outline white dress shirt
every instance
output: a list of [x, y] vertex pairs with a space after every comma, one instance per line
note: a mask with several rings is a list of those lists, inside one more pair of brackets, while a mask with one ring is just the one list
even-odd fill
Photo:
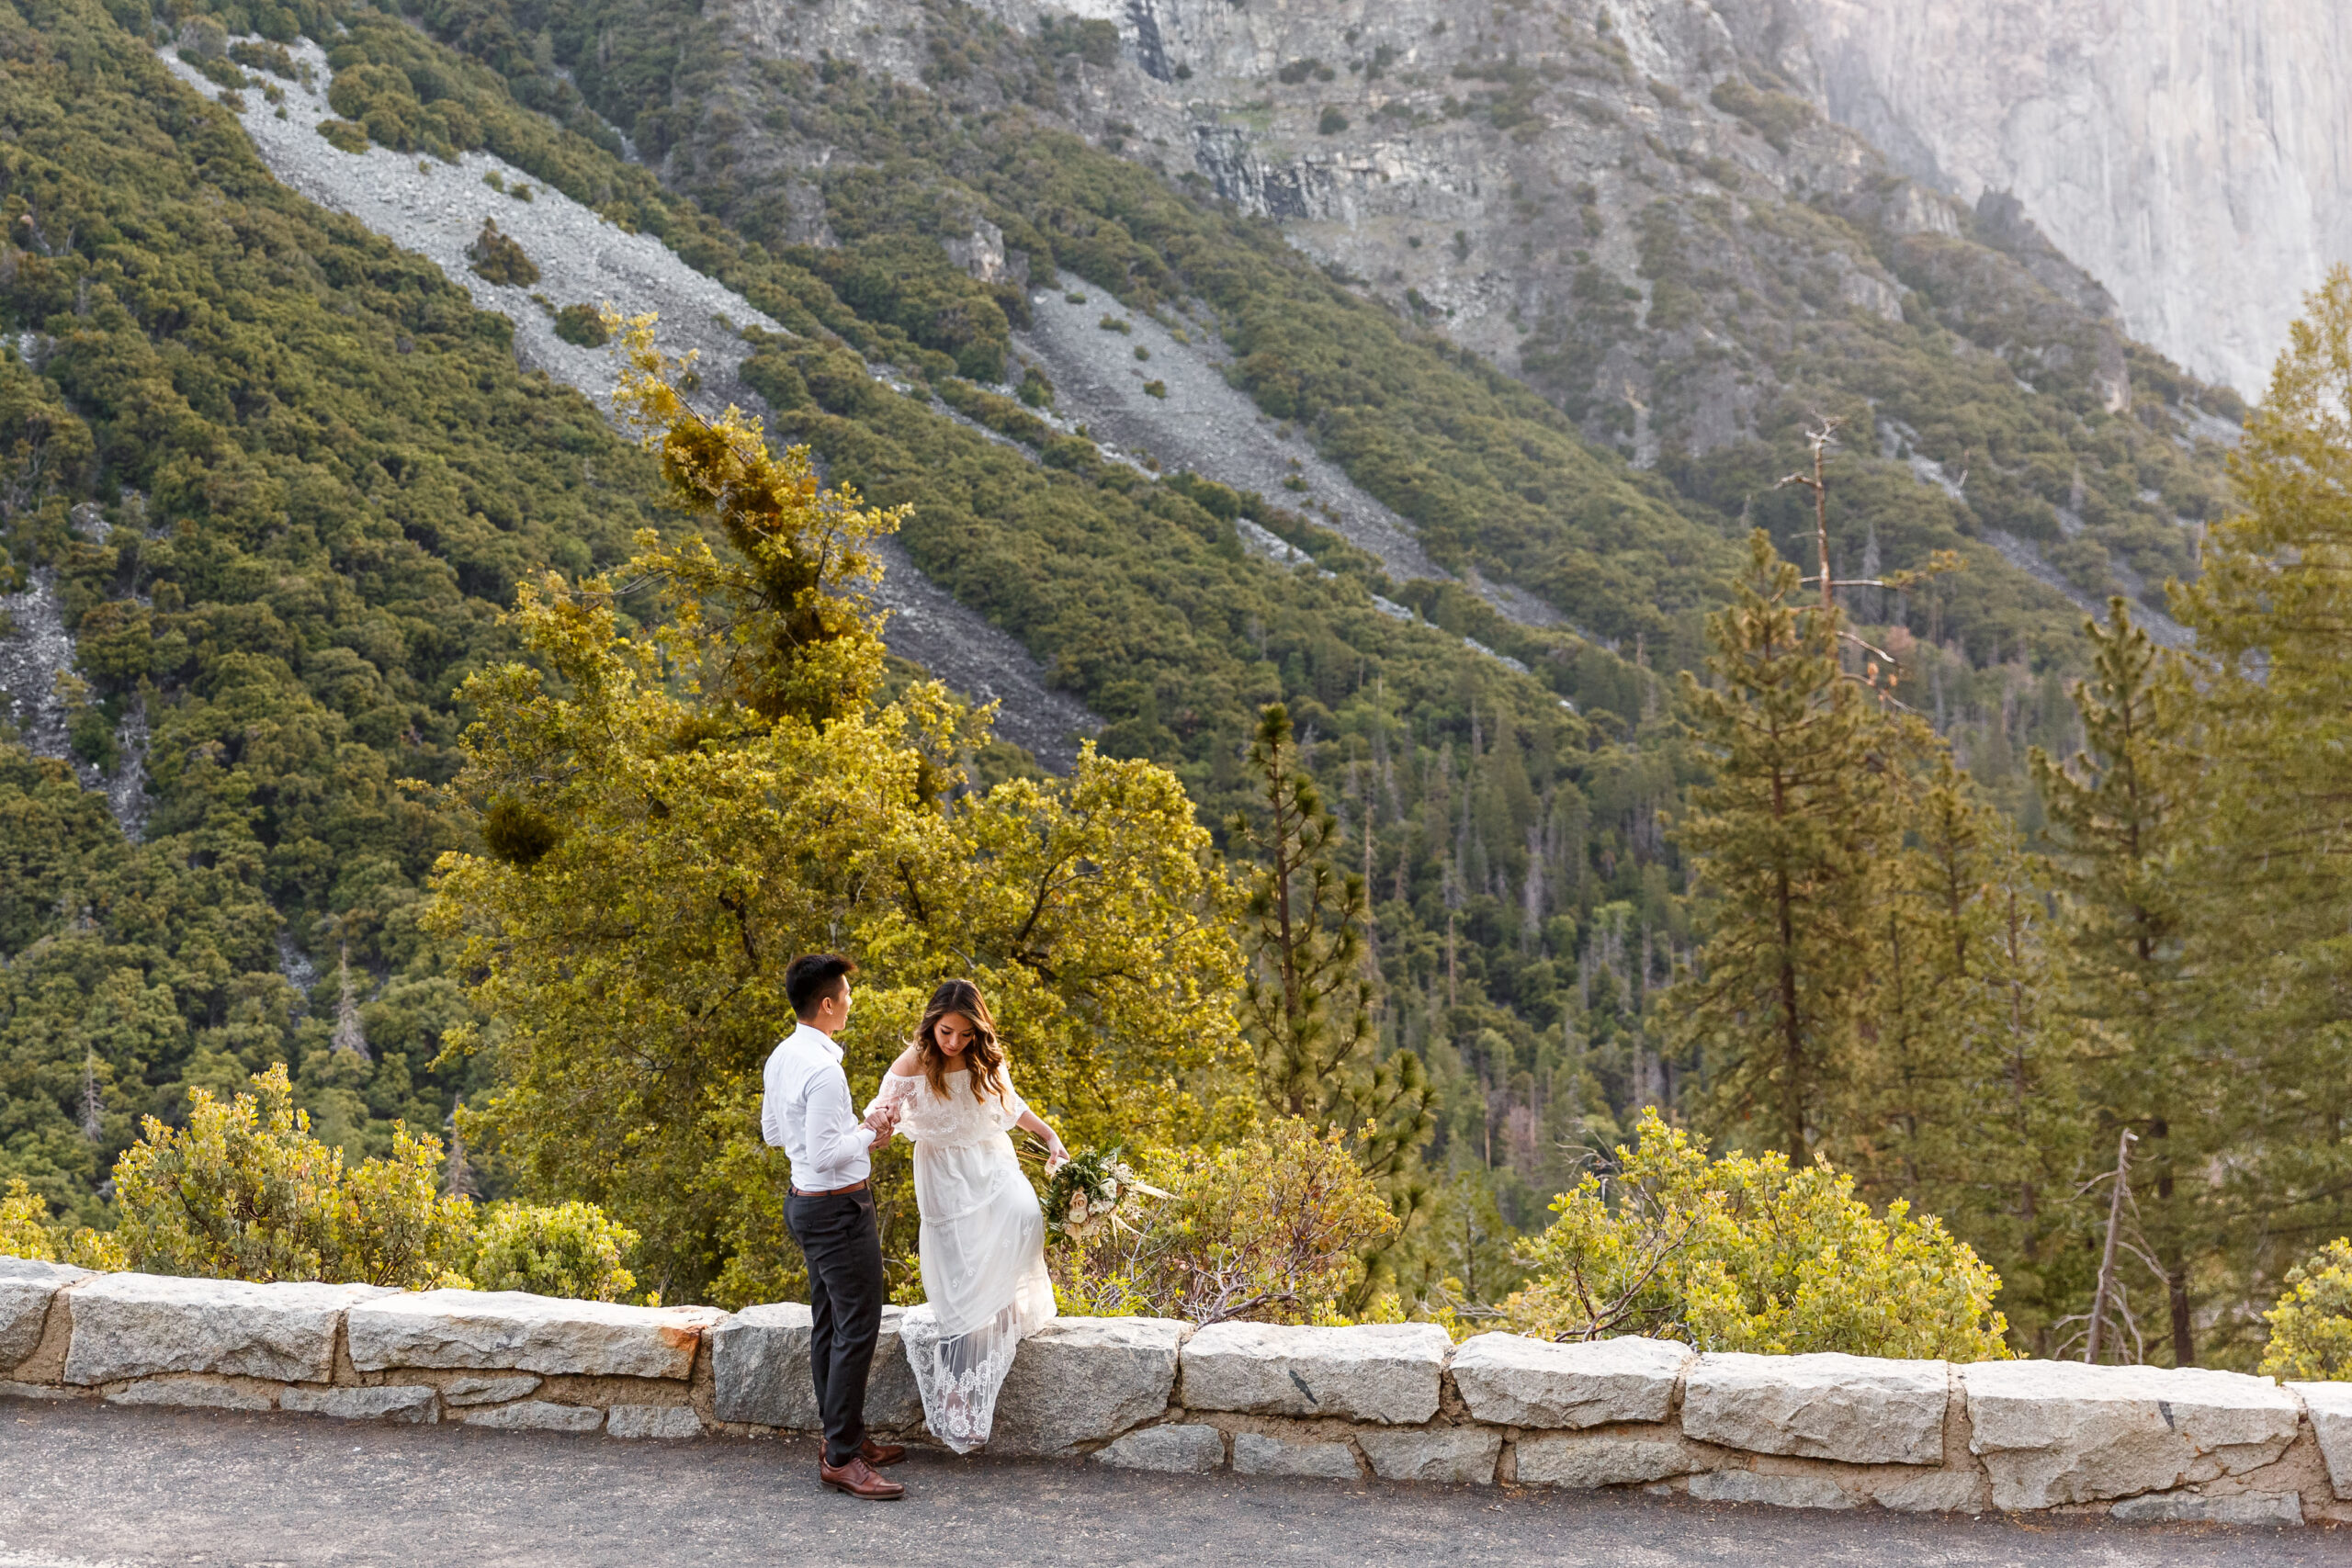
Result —
[[762, 1130], [766, 1144], [785, 1148], [789, 1156], [792, 1185], [802, 1191], [827, 1192], [867, 1179], [873, 1134], [855, 1113], [842, 1064], [842, 1049], [826, 1034], [803, 1021], [774, 1049], [764, 1067]]

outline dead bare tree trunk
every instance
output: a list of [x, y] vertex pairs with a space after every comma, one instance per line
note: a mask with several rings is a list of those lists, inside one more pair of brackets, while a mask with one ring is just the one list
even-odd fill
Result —
[[2086, 1364], [2098, 1364], [2100, 1351], [2102, 1333], [2112, 1290], [2122, 1214], [2128, 1190], [2129, 1150], [2137, 1136], [2128, 1129], [2120, 1134], [2104, 1250], [2087, 1333]]

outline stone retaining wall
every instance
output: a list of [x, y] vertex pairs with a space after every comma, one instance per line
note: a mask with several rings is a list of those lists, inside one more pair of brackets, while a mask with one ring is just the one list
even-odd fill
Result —
[[[1430, 1324], [1315, 1328], [1080, 1317], [1059, 1320], [1023, 1344], [1000, 1400], [991, 1453], [1078, 1458], [1145, 1470], [1556, 1487], [1639, 1486], [1713, 1500], [1804, 1507], [2097, 1512], [2125, 1519], [2255, 1524], [2352, 1523], [2352, 1383], [2290, 1383], [2213, 1371], [1694, 1353], [1682, 1345], [1636, 1338], [1566, 1346], [1490, 1333], [1456, 1346]], [[665, 1439], [806, 1432], [816, 1427], [806, 1306], [640, 1308], [506, 1293], [200, 1280], [84, 1270], [0, 1257], [0, 1396], [241, 1410]], [[922, 1440], [922, 1407], [906, 1348], [930, 1342], [932, 1314], [923, 1308], [888, 1310], [867, 1411], [877, 1430]]]

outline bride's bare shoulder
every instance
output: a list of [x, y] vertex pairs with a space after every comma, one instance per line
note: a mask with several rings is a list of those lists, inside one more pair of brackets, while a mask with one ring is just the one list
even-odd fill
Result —
[[914, 1077], [919, 1072], [919, 1057], [917, 1048], [909, 1045], [894, 1061], [888, 1070], [893, 1077]]

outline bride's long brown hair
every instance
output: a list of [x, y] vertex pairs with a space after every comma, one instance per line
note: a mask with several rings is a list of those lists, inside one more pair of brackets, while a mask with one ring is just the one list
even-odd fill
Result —
[[935, 1095], [944, 1098], [948, 1057], [937, 1043], [936, 1026], [946, 1014], [960, 1014], [971, 1023], [975, 1038], [960, 1055], [971, 1073], [975, 1099], [988, 1093], [1003, 1100], [1009, 1089], [1003, 1069], [1006, 1058], [991, 1015], [980, 990], [969, 980], [956, 978], [942, 982], [933, 992], [910, 1043], [916, 1051], [918, 1063]]

